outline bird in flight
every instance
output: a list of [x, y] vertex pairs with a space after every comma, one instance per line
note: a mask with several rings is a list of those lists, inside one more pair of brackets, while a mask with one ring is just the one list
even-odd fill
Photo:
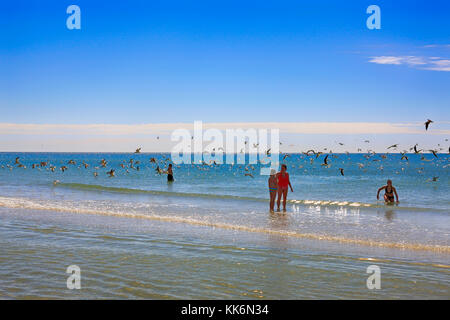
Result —
[[341, 175], [344, 176], [344, 169], [343, 168], [339, 168]]
[[141, 148], [137, 148], [135, 152], [137, 154], [141, 152]]
[[327, 160], [329, 155], [327, 154], [324, 159], [324, 160], [323, 164], [320, 165], [324, 166], [328, 166], [328, 164]]
[[425, 128], [427, 131], [429, 126], [432, 122], [433, 124], [433, 121], [429, 119], [427, 119], [427, 120], [424, 124], [425, 126]]
[[429, 150], [437, 159], [438, 157], [435, 150]]

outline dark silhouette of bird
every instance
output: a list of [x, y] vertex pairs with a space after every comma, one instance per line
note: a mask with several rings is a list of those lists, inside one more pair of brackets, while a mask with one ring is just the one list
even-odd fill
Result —
[[327, 154], [324, 159], [324, 160], [323, 164], [320, 165], [324, 166], [328, 166], [328, 164], [327, 160], [329, 155]]
[[343, 168], [339, 168], [341, 175], [344, 176], [344, 169]]
[[433, 124], [433, 121], [429, 119], [427, 119], [427, 120], [424, 124], [425, 126], [425, 128], [427, 131], [429, 126], [432, 122]]

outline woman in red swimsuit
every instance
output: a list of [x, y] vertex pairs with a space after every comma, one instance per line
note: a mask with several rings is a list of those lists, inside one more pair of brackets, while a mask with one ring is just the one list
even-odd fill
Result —
[[283, 212], [287, 211], [286, 210], [286, 201], [288, 190], [288, 186], [291, 190], [293, 193], [293, 189], [290, 183], [289, 176], [287, 172], [287, 167], [284, 163], [283, 165], [282, 163], [281, 170], [277, 175], [278, 190], [277, 209], [278, 213], [280, 210], [280, 203], [282, 195], [283, 197]]

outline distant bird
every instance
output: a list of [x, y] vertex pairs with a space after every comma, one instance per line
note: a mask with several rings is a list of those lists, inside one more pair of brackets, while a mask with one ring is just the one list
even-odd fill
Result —
[[402, 153], [401, 161], [402, 160], [407, 159], [405, 160], [409, 161], [408, 157], [404, 154], [406, 153]]
[[107, 173], [110, 177], [114, 177], [115, 175], [115, 171], [116, 170], [112, 169], [108, 172]]
[[421, 152], [419, 151], [423, 151], [421, 150], [417, 150], [417, 146], [416, 144], [413, 148], [415, 153], [417, 154]]
[[437, 159], [438, 157], [435, 150], [429, 150]]
[[94, 177], [98, 177], [98, 173], [96, 172], [93, 173]]
[[150, 159], [151, 164], [152, 163], [156, 163], [156, 159], [153, 157], [151, 158]]
[[341, 175], [344, 176], [344, 169], [343, 168], [339, 168]]
[[20, 158], [21, 157], [16, 157], [15, 160], [15, 164], [20, 164], [19, 160]]
[[245, 176], [251, 176], [249, 177], [254, 178], [252, 174], [250, 173], [245, 173]]
[[284, 161], [288, 156], [289, 158], [289, 154], [286, 154], [284, 155], [282, 160]]
[[390, 146], [386, 149], [397, 148], [398, 146], [398, 144], [395, 144]]
[[324, 159], [324, 160], [323, 164], [320, 165], [324, 166], [328, 166], [328, 164], [327, 160], [329, 155], [327, 154]]
[[68, 164], [76, 165], [75, 161], [74, 160], [70, 160], [69, 159]]
[[62, 172], [65, 172], [67, 169], [67, 167], [65, 166], [63, 166], [60, 168]]
[[137, 148], [135, 152], [137, 154], [141, 152], [141, 148]]
[[364, 140], [365, 143], [370, 143], [370, 141], [368, 140]]
[[425, 126], [425, 128], [427, 131], [429, 126], [432, 122], [433, 124], [433, 121], [429, 119], [427, 119], [427, 120], [424, 124]]
[[270, 156], [268, 155], [272, 154], [270, 152], [271, 148], [270, 148], [266, 151], [266, 155]]

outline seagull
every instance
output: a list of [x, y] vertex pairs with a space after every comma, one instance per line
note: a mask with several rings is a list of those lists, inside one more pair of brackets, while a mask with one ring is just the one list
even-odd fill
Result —
[[402, 153], [402, 155], [401, 160], [406, 159], [408, 161], [409, 161], [408, 157], [404, 154], [406, 153]]
[[20, 158], [21, 157], [16, 157], [15, 160], [15, 164], [20, 164], [19, 160]]
[[390, 146], [386, 149], [394, 148], [397, 148], [398, 146], [398, 144], [395, 144]]
[[419, 151], [423, 151], [421, 150], [417, 150], [416, 146], [417, 148], [417, 146], [416, 144], [413, 148], [415, 153], [417, 154], [421, 152]]
[[254, 178], [252, 174], [250, 173], [245, 173], [245, 176], [251, 176], [249, 177]]
[[341, 175], [344, 176], [344, 169], [343, 168], [339, 168]]
[[425, 128], [427, 131], [429, 126], [432, 122], [433, 124], [433, 121], [429, 119], [427, 119], [427, 120], [424, 124], [425, 126]]
[[141, 152], [141, 148], [137, 148], [135, 152], [137, 154]]
[[429, 150], [437, 159], [438, 157], [435, 150]]
[[112, 169], [108, 172], [107, 173], [110, 177], [114, 177], [115, 175], [115, 171], [116, 170]]
[[329, 155], [327, 154], [324, 159], [324, 160], [323, 164], [320, 165], [324, 166], [328, 166], [328, 164], [327, 159]]

